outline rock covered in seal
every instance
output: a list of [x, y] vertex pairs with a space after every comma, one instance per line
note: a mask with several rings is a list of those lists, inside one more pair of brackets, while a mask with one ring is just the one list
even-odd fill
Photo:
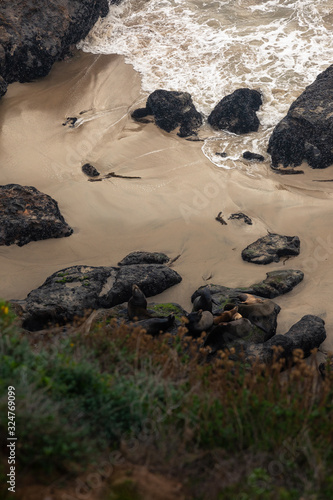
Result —
[[295, 256], [300, 254], [300, 241], [298, 236], [284, 236], [272, 233], [270, 233], [264, 237], [260, 238], [245, 248], [242, 252], [242, 258], [246, 261], [257, 264], [265, 265], [274, 262], [279, 262], [280, 258], [284, 256]]
[[192, 101], [191, 95], [186, 92], [169, 91], [160, 89], [155, 91], [148, 97], [145, 108], [139, 108], [132, 113], [132, 118], [138, 121], [142, 121], [147, 115], [154, 115], [156, 125], [167, 132], [170, 132], [180, 126], [179, 137], [187, 137], [195, 134], [197, 129], [202, 125], [202, 116], [196, 109]]
[[290, 107], [286, 116], [276, 126], [269, 140], [268, 151], [272, 160], [272, 165], [275, 169], [281, 165], [285, 167], [291, 166], [296, 167], [306, 160], [311, 168], [325, 168], [333, 163], [333, 64], [317, 77], [293, 103]]
[[61, 214], [57, 202], [49, 196], [39, 191], [33, 187], [14, 184], [9, 184], [4, 186], [0, 186], [0, 245], [8, 245], [15, 244], [22, 246], [32, 241], [36, 241], [51, 238], [57, 238], [70, 236], [73, 232]]
[[82, 265], [70, 267], [60, 270], [48, 277], [40, 287], [30, 292], [24, 301], [12, 301], [16, 306], [16, 310], [21, 309], [23, 325], [27, 330], [36, 331], [46, 327], [50, 324], [64, 324], [72, 321], [77, 317], [82, 317], [89, 311], [100, 308], [110, 308], [129, 300], [132, 295], [132, 285], [136, 284], [146, 296], [156, 295], [181, 281], [180, 274], [166, 266], [160, 265], [141, 265], [122, 266], [121, 268], [104, 266], [96, 267]]
[[260, 123], [256, 113], [259, 109], [262, 103], [262, 100], [260, 92], [246, 88], [241, 88], [226, 96], [217, 104], [211, 113], [208, 118], [208, 123], [215, 129], [228, 131], [237, 134], [243, 134], [256, 131], [259, 129]]

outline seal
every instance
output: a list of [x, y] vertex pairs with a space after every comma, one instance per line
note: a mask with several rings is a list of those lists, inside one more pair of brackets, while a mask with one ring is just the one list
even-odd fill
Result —
[[236, 297], [242, 302], [242, 306], [244, 304], [248, 305], [249, 304], [263, 303], [264, 301], [261, 299], [250, 294], [249, 294], [244, 293], [240, 294]]
[[132, 284], [132, 295], [129, 300], [127, 308], [129, 319], [132, 320], [135, 318], [140, 319], [146, 318], [150, 318], [151, 316], [147, 309], [147, 302], [146, 298], [144, 294], [136, 284]]
[[238, 306], [234, 306], [232, 309], [223, 311], [220, 316], [215, 317], [213, 321], [214, 325], [218, 325], [222, 323], [226, 323], [232, 321], [236, 319], [240, 319], [242, 317], [238, 312]]
[[213, 317], [212, 312], [199, 310], [191, 313], [187, 315], [188, 323], [186, 327], [191, 335], [196, 337], [200, 335], [204, 331], [209, 330], [213, 325]]
[[171, 327], [174, 323], [175, 319], [175, 315], [172, 313], [167, 317], [161, 318], [155, 317], [157, 318], [151, 318], [136, 322], [135, 322], [133, 326], [140, 327], [145, 330], [146, 333], [153, 336], [156, 336], [167, 331], [167, 329]]
[[199, 311], [199, 310], [212, 312], [212, 304], [217, 302], [212, 298], [209, 288], [204, 288], [198, 291], [198, 295], [193, 301], [193, 305], [192, 312], [194, 312]]

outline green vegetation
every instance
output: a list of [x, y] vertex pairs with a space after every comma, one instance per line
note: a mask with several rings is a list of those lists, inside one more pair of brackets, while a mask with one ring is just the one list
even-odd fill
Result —
[[[146, 465], [152, 472], [181, 483], [186, 499], [292, 500], [301, 498], [314, 500], [333, 497], [333, 385], [333, 375], [328, 362], [325, 379], [318, 377], [315, 352], [309, 363], [304, 361], [299, 350], [294, 353], [294, 369], [282, 373], [283, 361], [276, 361], [270, 366], [245, 364], [241, 361], [231, 361], [228, 352], [220, 352], [218, 357], [208, 364], [206, 360], [208, 351], [202, 347], [202, 339], [194, 340], [186, 336], [186, 329], [182, 326], [175, 337], [167, 334], [157, 338], [148, 337], [140, 329], [117, 324], [113, 319], [107, 324], [101, 323], [70, 326], [64, 334], [51, 329], [44, 335], [21, 332], [7, 303], [0, 301], [0, 430], [2, 435], [7, 436], [7, 388], [14, 385], [16, 394], [17, 463], [20, 471], [34, 479], [36, 484], [49, 484], [65, 473], [70, 484], [89, 471], [101, 471], [101, 464], [108, 464], [110, 470], [106, 474], [98, 473], [105, 487], [104, 496], [95, 497], [93, 486], [91, 498], [132, 500], [146, 497], [137, 489], [134, 477], [117, 485], [113, 484], [115, 465], [131, 468]], [[2, 447], [0, 477], [5, 476], [7, 449]], [[72, 492], [68, 498], [79, 498]]]

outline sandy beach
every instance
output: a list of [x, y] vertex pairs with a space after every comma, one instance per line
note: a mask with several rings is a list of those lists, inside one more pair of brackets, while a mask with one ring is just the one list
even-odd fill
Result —
[[[75, 234], [67, 238], [33, 242], [21, 248], [14, 246], [0, 248], [1, 275], [0, 296], [6, 299], [22, 299], [55, 271], [78, 264], [115, 266], [127, 253], [137, 250], [165, 252], [172, 259], [178, 257], [172, 266], [183, 278], [182, 283], [151, 299], [158, 302], [173, 301], [190, 310], [190, 297], [197, 287], [209, 283], [231, 286], [246, 286], [265, 278], [266, 272], [286, 268], [301, 269], [305, 274], [305, 280], [289, 294], [274, 300], [283, 308], [278, 318], [278, 333], [283, 333], [305, 314], [316, 314], [325, 320], [328, 337], [322, 347], [324, 351], [333, 350], [333, 309], [330, 304], [333, 275], [333, 235], [328, 223], [333, 215], [332, 199], [333, 183], [317, 181], [333, 179], [332, 166], [325, 170], [312, 170], [304, 164], [304, 175], [280, 176], [271, 171], [268, 159], [248, 175], [245, 160], [234, 170], [218, 169], [202, 152], [203, 142], [190, 142], [158, 129], [154, 124], [137, 124], [131, 118], [130, 111], [145, 104], [146, 94], [142, 93], [140, 76], [119, 56], [100, 56], [77, 52], [73, 58], [56, 64], [47, 78], [32, 83], [11, 85], [0, 103], [0, 138], [1, 184], [15, 183], [33, 186], [57, 200], [60, 210]], [[301, 255], [283, 262], [260, 267], [241, 260], [241, 250], [268, 231], [290, 236], [299, 235], [301, 242]], [[88, 161], [104, 175], [111, 172], [142, 179], [113, 178], [97, 182], [89, 182], [80, 167]], [[231, 213], [245, 212], [254, 221], [252, 226], [228, 219]], [[62, 125], [68, 117], [79, 117], [78, 126], [73, 129]], [[221, 210], [228, 225], [222, 225], [214, 219]], [[200, 133], [201, 138], [211, 134], [205, 127]]]

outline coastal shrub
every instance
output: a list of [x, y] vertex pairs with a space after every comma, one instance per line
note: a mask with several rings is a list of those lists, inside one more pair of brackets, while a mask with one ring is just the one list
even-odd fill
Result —
[[20, 467], [30, 471], [35, 480], [47, 473], [48, 478], [62, 470], [76, 475], [114, 450], [118, 450], [127, 464], [153, 464], [153, 470], [163, 474], [171, 474], [182, 482], [190, 498], [235, 498], [292, 499], [318, 492], [317, 498], [324, 498], [332, 492], [333, 438], [332, 422], [333, 411], [331, 362], [328, 358], [324, 379], [318, 375], [315, 351], [310, 360], [303, 360], [302, 352], [294, 352], [293, 370], [286, 370], [278, 353], [270, 366], [246, 363], [231, 350], [219, 352], [213, 359], [208, 349], [203, 348], [203, 338], [192, 340], [185, 327], [180, 327], [177, 335], [164, 334], [158, 338], [149, 337], [142, 329], [119, 324], [116, 320], [99, 321], [58, 329], [52, 328], [45, 334], [21, 332], [16, 323], [15, 316], [6, 303], [0, 303], [0, 430], [5, 436], [7, 428], [6, 410], [8, 385], [16, 387], [16, 417], [20, 444], [16, 451]]

